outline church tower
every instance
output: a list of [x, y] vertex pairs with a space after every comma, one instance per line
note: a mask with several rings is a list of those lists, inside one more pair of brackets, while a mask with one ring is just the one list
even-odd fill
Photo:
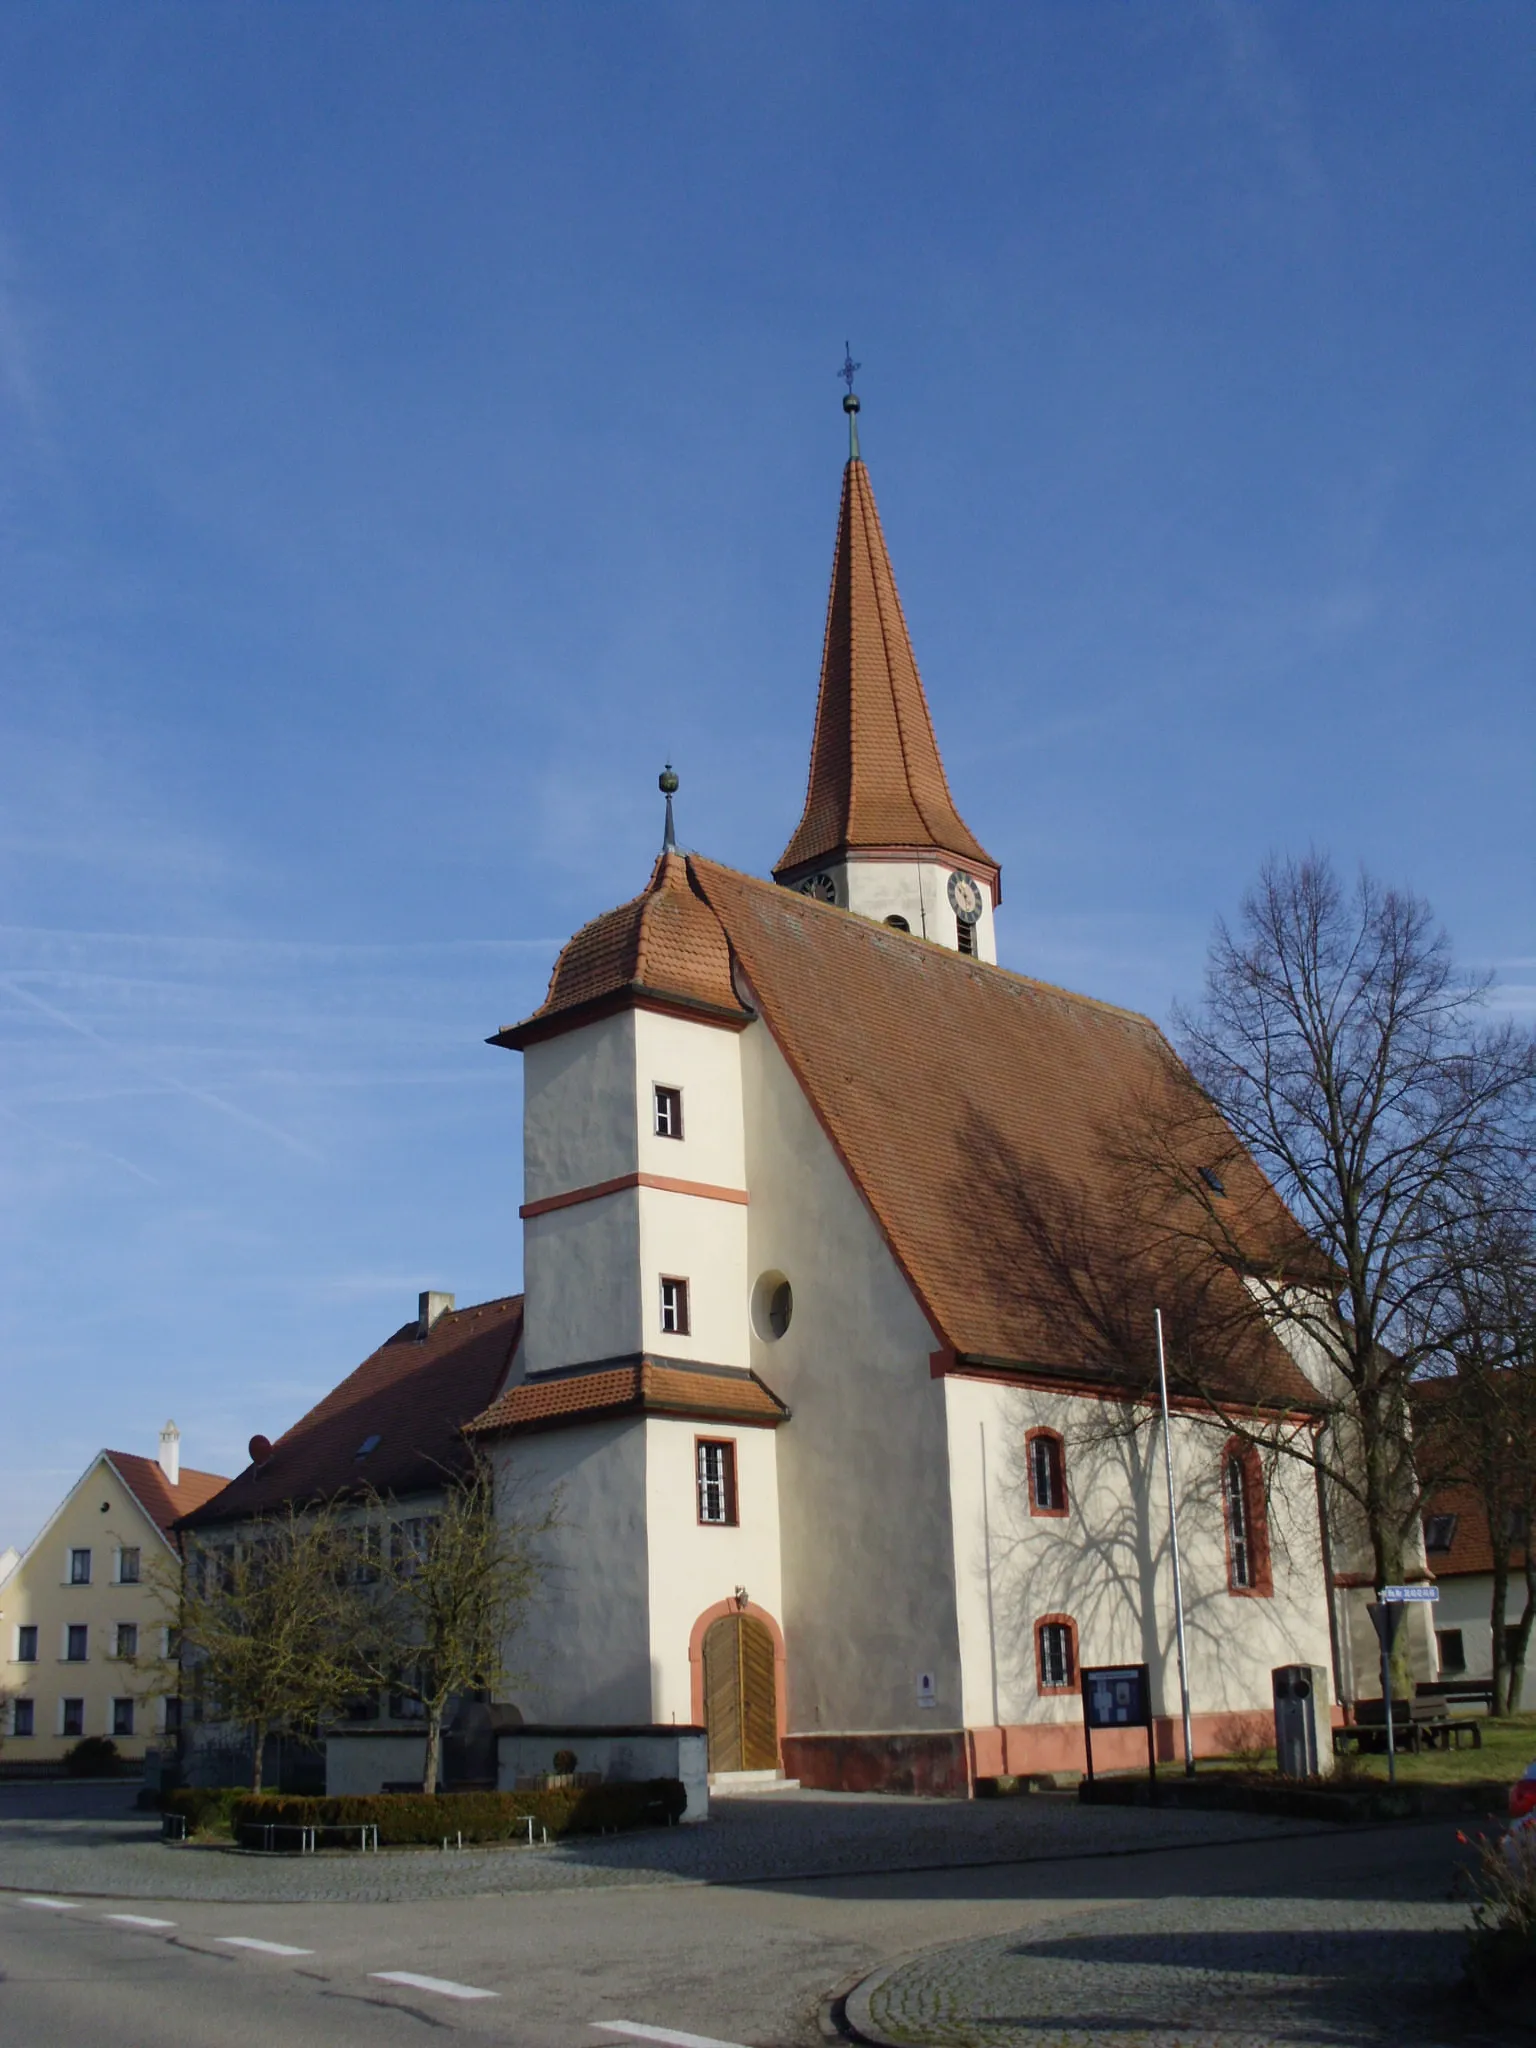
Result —
[[1000, 870], [962, 821], [949, 790], [857, 435], [858, 398], [850, 391], [843, 402], [850, 424], [850, 455], [844, 474], [807, 795], [802, 819], [773, 872], [779, 883], [989, 962], [996, 962], [994, 911], [1000, 897]]

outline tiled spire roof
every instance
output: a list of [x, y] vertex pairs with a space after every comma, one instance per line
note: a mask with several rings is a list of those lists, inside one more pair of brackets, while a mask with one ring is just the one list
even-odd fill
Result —
[[807, 796], [803, 817], [774, 872], [779, 878], [848, 850], [934, 850], [996, 874], [996, 865], [961, 820], [949, 790], [864, 462], [854, 457], [845, 468]]
[[558, 957], [545, 1001], [529, 1018], [496, 1034], [490, 1042], [516, 1048], [581, 1015], [635, 1001], [682, 1007], [728, 1023], [746, 1024], [750, 1016], [733, 988], [729, 946], [720, 920], [690, 885], [687, 857], [670, 848], [659, 857], [645, 893], [588, 923], [569, 941]]

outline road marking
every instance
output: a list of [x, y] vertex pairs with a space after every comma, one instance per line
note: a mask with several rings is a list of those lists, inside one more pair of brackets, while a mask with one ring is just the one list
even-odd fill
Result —
[[178, 1924], [171, 1920], [127, 1913], [110, 1913], [103, 1916], [106, 1920], [130, 1926], [151, 1929], [164, 1929], [173, 1927]]
[[590, 2023], [595, 2029], [647, 2041], [669, 2044], [669, 2048], [739, 2048], [739, 2045], [687, 2032], [660, 2028], [639, 2023], [623, 2021]]
[[65, 1911], [78, 1909], [77, 1902], [56, 1899], [44, 1896], [26, 1896], [21, 1899], [19, 1903], [31, 1907]]
[[369, 1972], [372, 1979], [464, 2000], [493, 1999], [501, 1995], [493, 1991], [408, 1971]]
[[305, 1956], [313, 1954], [314, 1950], [250, 1937], [214, 1937], [219, 1943], [257, 1952], [281, 1956]]

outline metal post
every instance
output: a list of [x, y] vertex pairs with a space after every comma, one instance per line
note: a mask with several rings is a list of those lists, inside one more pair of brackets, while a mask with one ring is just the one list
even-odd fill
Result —
[[1389, 1783], [1395, 1786], [1396, 1774], [1395, 1734], [1393, 1723], [1393, 1700], [1391, 1674], [1391, 1652], [1395, 1629], [1389, 1628], [1385, 1629], [1382, 1647], [1382, 1665]]
[[1163, 1327], [1160, 1309], [1154, 1309], [1157, 1347], [1165, 1469], [1167, 1488], [1174, 1590], [1176, 1637], [1181, 1699], [1186, 1776], [1195, 1775], [1190, 1697], [1187, 1670], [1185, 1626], [1173, 1469]]

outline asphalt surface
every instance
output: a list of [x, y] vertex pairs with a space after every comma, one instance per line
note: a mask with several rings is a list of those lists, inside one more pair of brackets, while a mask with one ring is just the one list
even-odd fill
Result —
[[[0, 1889], [0, 2039], [10, 2048], [109, 2043], [115, 2048], [235, 2048], [282, 2041], [286, 2048], [385, 2047], [452, 2034], [552, 2048], [626, 2039], [795, 2048], [819, 2042], [841, 1992], [878, 2041], [925, 2042], [1180, 2044], [1284, 2042], [1287, 2048], [1377, 2048], [1388, 2041], [1465, 2048], [1499, 2039], [1471, 2015], [1456, 1983], [1465, 1910], [1446, 1898], [1458, 1849], [1450, 1823], [1384, 1829], [1267, 1833], [1247, 1842], [1166, 1842], [1121, 1855], [1043, 1855], [1032, 1861], [772, 1880], [638, 1882], [390, 1901], [134, 1899]], [[812, 1803], [797, 1824], [827, 1830], [837, 1811]], [[1328, 1943], [1345, 1923], [1363, 1942]], [[12, 1882], [0, 1829], [0, 1885]], [[1088, 1815], [1064, 1803], [1061, 1827]], [[847, 1830], [869, 1825], [855, 1802]]]

